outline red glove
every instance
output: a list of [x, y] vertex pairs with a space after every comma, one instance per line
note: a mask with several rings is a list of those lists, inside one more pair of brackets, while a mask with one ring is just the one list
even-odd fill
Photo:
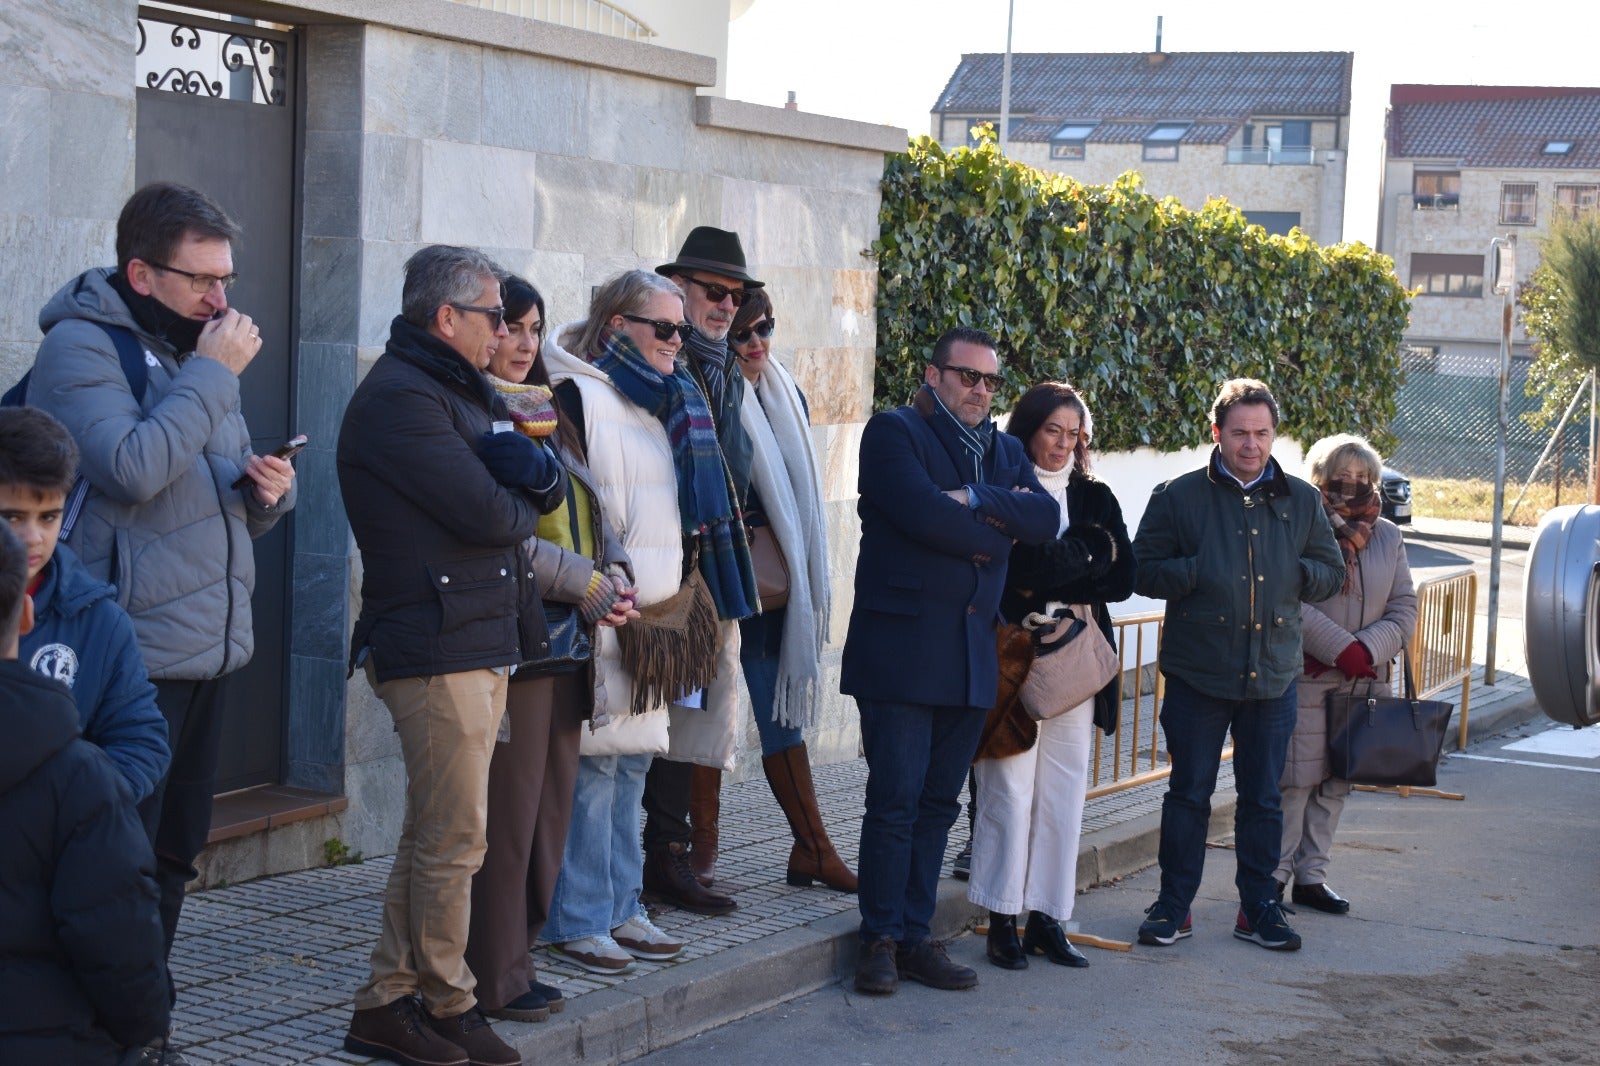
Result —
[[1308, 677], [1316, 678], [1334, 668], [1307, 653], [1303, 653], [1304, 672]]
[[1371, 654], [1360, 641], [1352, 641], [1337, 657], [1335, 665], [1351, 680], [1362, 678], [1376, 679]]

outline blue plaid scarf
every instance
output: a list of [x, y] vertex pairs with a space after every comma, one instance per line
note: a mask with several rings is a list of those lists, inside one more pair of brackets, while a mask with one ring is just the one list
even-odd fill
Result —
[[678, 504], [683, 534], [694, 538], [698, 551], [698, 565], [722, 619], [737, 620], [758, 613], [759, 598], [742, 514], [734, 502], [736, 496], [717, 439], [714, 422], [704, 397], [687, 369], [680, 363], [670, 377], [653, 368], [627, 336], [613, 332], [606, 340], [603, 353], [591, 362], [607, 375], [618, 392], [662, 422], [672, 450], [678, 489]]

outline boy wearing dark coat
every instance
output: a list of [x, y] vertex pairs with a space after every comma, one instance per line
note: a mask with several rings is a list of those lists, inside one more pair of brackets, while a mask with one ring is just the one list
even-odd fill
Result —
[[58, 544], [63, 515], [74, 481], [79, 451], [65, 427], [41, 409], [0, 408], [0, 517], [22, 541], [27, 555], [27, 592], [33, 600], [34, 626], [20, 641], [19, 661], [34, 671], [64, 684], [72, 692], [83, 737], [104, 750], [130, 789], [135, 804], [151, 794], [167, 770], [170, 760], [165, 719], [158, 708], [129, 616], [117, 603], [117, 588], [91, 576], [68, 547]]
[[25, 591], [29, 553], [8, 527], [0, 523], [0, 734], [8, 738], [0, 748], [0, 1062], [100, 1066], [129, 1062], [145, 1042], [167, 1030], [169, 1006], [151, 848], [120, 777], [103, 751], [79, 737], [76, 709], [66, 688], [17, 662], [18, 637], [32, 625], [32, 609]]

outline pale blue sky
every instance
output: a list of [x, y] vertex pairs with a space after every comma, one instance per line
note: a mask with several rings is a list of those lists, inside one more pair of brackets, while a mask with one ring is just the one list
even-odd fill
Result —
[[[1437, 0], [1429, 4], [1348, 0], [1316, 10], [1284, 0], [1214, 0], [1208, 3], [1078, 3], [1065, 0], [1015, 0], [1014, 51], [1149, 51], [1154, 46], [1156, 15], [1164, 15], [1164, 51], [1351, 51], [1355, 53], [1345, 239], [1374, 242], [1383, 117], [1391, 82], [1600, 86], [1600, 3], [1571, 0], [1512, 3]], [[906, 127], [914, 135], [928, 132], [928, 112], [963, 52], [1004, 51], [1007, 0], [755, 0], [750, 9], [729, 26], [728, 96], [778, 106], [793, 89], [803, 110]]]

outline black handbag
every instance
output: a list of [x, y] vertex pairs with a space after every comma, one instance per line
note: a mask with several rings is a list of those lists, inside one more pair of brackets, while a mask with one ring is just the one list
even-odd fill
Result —
[[1405, 698], [1356, 694], [1336, 691], [1327, 694], [1329, 768], [1332, 776], [1362, 785], [1434, 787], [1445, 733], [1455, 705], [1441, 701], [1417, 699], [1409, 655], [1403, 648]]
[[513, 676], [523, 678], [553, 676], [571, 673], [587, 665], [592, 660], [592, 645], [590, 635], [582, 624], [576, 605], [546, 603], [543, 608], [548, 632], [548, 651], [539, 658], [525, 662], [519, 666]]

